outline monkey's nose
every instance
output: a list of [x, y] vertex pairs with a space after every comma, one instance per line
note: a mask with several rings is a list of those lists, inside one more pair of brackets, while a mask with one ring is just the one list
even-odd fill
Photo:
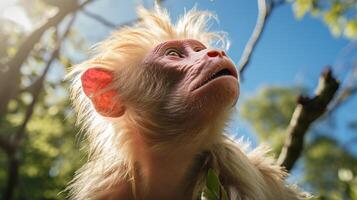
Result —
[[223, 51], [213, 50], [211, 50], [207, 52], [207, 55], [210, 57], [219, 57], [217, 56], [221, 57], [226, 56], [225, 52]]

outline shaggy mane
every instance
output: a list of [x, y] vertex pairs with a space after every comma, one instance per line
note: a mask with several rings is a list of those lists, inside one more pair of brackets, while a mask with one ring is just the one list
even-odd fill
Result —
[[[190, 10], [178, 19], [177, 23], [172, 22], [167, 11], [157, 6], [152, 11], [141, 7], [138, 10], [139, 21], [131, 26], [126, 26], [113, 33], [109, 38], [94, 47], [94, 57], [73, 67], [68, 76], [71, 81], [71, 99], [78, 114], [77, 121], [82, 127], [82, 131], [89, 144], [88, 152], [89, 156], [88, 161], [81, 169], [76, 172], [75, 177], [68, 187], [70, 198], [78, 200], [87, 199], [94, 199], [98, 191], [109, 189], [123, 180], [130, 180], [135, 190], [135, 181], [132, 172], [134, 164], [130, 159], [129, 140], [129, 131], [120, 119], [113, 119], [100, 116], [95, 110], [91, 102], [83, 92], [80, 78], [87, 69], [94, 66], [111, 70], [117, 72], [127, 68], [134, 69], [138, 66], [147, 53], [155, 46], [166, 41], [176, 39], [192, 39], [199, 40], [208, 47], [220, 47], [228, 48], [229, 44], [224, 33], [209, 31], [211, 20], [216, 18], [212, 13], [205, 11]], [[244, 153], [238, 145], [223, 135], [211, 149], [207, 162], [217, 172], [231, 177], [234, 185], [240, 185], [241, 187], [230, 190], [231, 197], [244, 200], [266, 200], [277, 199], [286, 200], [303, 199], [302, 195], [298, 195], [296, 191], [285, 186], [283, 180], [286, 174], [281, 168], [273, 163], [272, 159], [265, 157], [266, 149], [258, 149], [248, 154]], [[194, 189], [194, 195], [198, 196], [204, 184], [205, 172], [200, 172]], [[286, 195], [282, 199], [276, 195]]]

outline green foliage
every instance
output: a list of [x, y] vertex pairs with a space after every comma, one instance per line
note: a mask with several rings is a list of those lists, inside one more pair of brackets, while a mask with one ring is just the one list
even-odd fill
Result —
[[281, 148], [285, 131], [285, 129], [288, 125], [296, 102], [297, 94], [299, 94], [302, 89], [295, 88], [273, 87], [268, 87], [260, 90], [257, 96], [252, 97], [247, 99], [243, 102], [240, 114], [252, 125], [255, 130], [263, 140], [268, 142], [272, 145], [274, 152], [278, 152]]
[[357, 39], [357, 5], [356, 1], [352, 0], [299, 0], [293, 1], [293, 9], [297, 18], [301, 18], [307, 14], [307, 13], [311, 13], [313, 16], [321, 18], [328, 26], [333, 34], [336, 36], [344, 35], [346, 37], [350, 39]]
[[13, 22], [4, 19], [0, 19], [1, 26], [0, 33], [0, 44], [2, 48], [0, 48], [0, 67], [4, 67], [6, 66], [2, 66], [7, 62], [9, 58], [13, 56], [17, 50], [19, 43], [20, 38], [23, 33], [21, 29], [18, 25]]
[[[357, 172], [357, 159], [351, 155], [343, 148], [336, 143], [333, 139], [319, 136], [314, 138], [311, 142], [306, 145], [303, 155], [304, 165], [304, 171], [303, 184], [312, 189], [314, 194], [319, 195], [317, 199], [324, 200], [357, 199], [357, 180], [356, 176]], [[300, 93], [298, 88], [292, 88], [271, 87], [262, 89], [256, 96], [247, 99], [242, 105], [242, 116], [253, 126], [255, 130], [262, 139], [269, 142], [274, 145], [275, 152], [278, 152], [285, 136], [284, 133], [296, 103], [296, 95]]]
[[[80, 152], [76, 143], [75, 135], [78, 130], [74, 129], [74, 117], [70, 110], [69, 103], [66, 96], [62, 97], [52, 93], [51, 90], [47, 90], [45, 95], [42, 96], [27, 127], [26, 136], [21, 147], [21, 151], [19, 155], [21, 159], [21, 163], [19, 173], [19, 179], [15, 194], [15, 199], [64, 199], [66, 195], [61, 193], [73, 176], [74, 172], [83, 162], [81, 158], [85, 157]], [[23, 120], [24, 112], [27, 107], [27, 102], [26, 98], [20, 98], [11, 102], [9, 107], [9, 111], [5, 119], [1, 121], [0, 130], [1, 134], [10, 134], [16, 132], [19, 125]], [[7, 160], [0, 159], [0, 183], [6, 182], [6, 174]], [[58, 101], [51, 104], [45, 99], [56, 96]]]
[[204, 190], [202, 194], [203, 199], [208, 200], [228, 200], [228, 196], [217, 175], [212, 169], [209, 169], [207, 173], [206, 180], [206, 185]]
[[357, 159], [351, 155], [337, 144], [334, 140], [324, 137], [319, 137], [307, 146], [304, 153], [305, 165], [305, 180], [308, 184], [311, 187], [320, 194], [323, 198], [328, 200], [351, 199], [357, 199], [356, 188], [357, 190]]
[[26, 0], [17, 0], [19, 1], [19, 5], [22, 5], [23, 9], [25, 9], [27, 14], [31, 20], [35, 23], [39, 21], [43, 20], [44, 16], [44, 11], [48, 14], [53, 12], [56, 8], [56, 7], [51, 6], [44, 1], [46, 0], [30, 0], [32, 1]]
[[[0, 167], [1, 165], [0, 174], [0, 187], [1, 189], [5, 187], [5, 186], [7, 175], [6, 167], [8, 167], [8, 162], [7, 157], [4, 151], [0, 151]], [[0, 195], [0, 199], [2, 199], [1, 197]]]
[[[62, 192], [74, 175], [74, 171], [82, 165], [85, 157], [79, 149], [76, 137], [78, 131], [74, 126], [74, 114], [68, 100], [67, 85], [62, 82], [63, 77], [58, 76], [54, 78], [47, 78], [44, 82], [44, 86], [34, 108], [34, 111], [28, 124], [17, 155], [20, 159], [18, 179], [14, 194], [14, 199], [65, 199], [66, 193]], [[57, 34], [54, 29], [47, 30], [40, 42], [35, 46], [26, 62], [21, 66], [21, 76], [19, 84], [20, 91], [12, 99], [9, 104], [6, 114], [0, 118], [0, 135], [5, 138], [12, 138], [19, 129], [24, 120], [25, 114], [33, 98], [31, 93], [34, 89], [34, 85], [42, 73], [49, 56], [53, 49], [55, 42], [54, 34]], [[4, 19], [0, 19], [2, 25], [0, 29], [0, 43], [3, 48], [0, 48], [0, 69], [6, 71], [6, 67], [5, 63], [14, 56], [18, 49], [20, 44], [28, 33], [25, 33], [18, 24]], [[22, 0], [20, 5], [23, 6], [33, 24], [37, 24], [43, 21], [44, 17], [52, 12], [54, 8], [43, 3], [39, 0], [29, 1]], [[8, 166], [9, 162], [7, 154], [0, 148], [0, 199], [2, 199], [3, 192], [8, 176]], [[72, 51], [81, 51], [85, 43], [76, 31], [72, 31], [67, 40], [73, 46], [70, 46]], [[62, 52], [57, 62], [53, 63], [51, 68], [55, 68], [56, 72], [64, 72], [67, 67], [71, 65], [71, 59]]]

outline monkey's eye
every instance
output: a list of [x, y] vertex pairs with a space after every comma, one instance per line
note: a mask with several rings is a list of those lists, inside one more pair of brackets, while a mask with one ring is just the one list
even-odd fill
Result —
[[202, 49], [206, 49], [202, 47], [197, 47], [193, 49], [196, 53], [197, 52], [204, 50]]
[[174, 49], [168, 49], [167, 51], [166, 49], [165, 55], [167, 56], [182, 57], [182, 55], [178, 50]]

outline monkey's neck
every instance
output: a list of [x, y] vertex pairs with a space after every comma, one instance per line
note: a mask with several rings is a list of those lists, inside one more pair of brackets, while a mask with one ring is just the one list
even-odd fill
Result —
[[181, 199], [191, 199], [192, 191], [189, 191], [187, 186], [190, 185], [188, 176], [194, 164], [195, 153], [192, 151], [176, 151], [166, 152], [154, 151], [139, 139], [137, 139], [134, 146], [139, 147], [134, 150], [133, 156], [135, 160], [135, 170], [134, 174], [135, 180], [135, 187], [136, 195], [141, 199], [154, 199], [158, 200], [163, 199]]

